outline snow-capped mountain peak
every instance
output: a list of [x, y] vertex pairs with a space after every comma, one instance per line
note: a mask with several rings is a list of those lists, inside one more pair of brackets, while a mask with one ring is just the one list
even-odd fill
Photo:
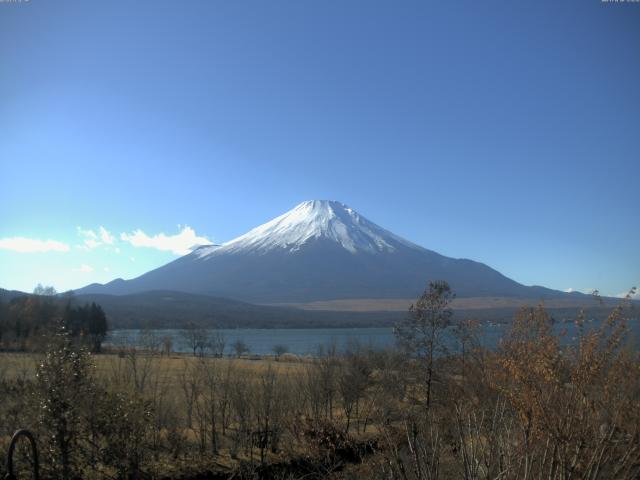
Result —
[[262, 253], [276, 249], [284, 249], [294, 253], [313, 240], [331, 240], [353, 254], [360, 252], [372, 253], [383, 252], [393, 252], [399, 247], [420, 248], [371, 222], [346, 205], [336, 201], [322, 200], [313, 200], [303, 202], [284, 214], [216, 248], [201, 248], [196, 253], [200, 258], [225, 252], [234, 252], [243, 251], [257, 253]]
[[543, 296], [553, 298], [567, 294], [536, 287], [525, 287], [483, 264], [469, 260], [449, 258], [411, 243], [376, 225], [342, 203], [331, 201], [306, 201], [278, 217], [229, 242], [216, 246], [201, 246], [191, 253], [133, 279], [115, 281], [105, 285], [93, 285], [81, 289], [81, 293], [105, 293], [111, 295], [123, 295], [154, 290], [170, 290], [228, 298], [257, 303], [295, 303], [327, 300], [381, 298], [412, 299], [422, 292], [427, 281], [445, 279], [460, 297], [510, 297], [531, 298]]

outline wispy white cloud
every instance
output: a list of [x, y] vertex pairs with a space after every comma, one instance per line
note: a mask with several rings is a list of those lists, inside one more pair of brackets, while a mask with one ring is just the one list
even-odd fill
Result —
[[105, 244], [111, 245], [114, 243], [115, 237], [102, 226], [100, 226], [99, 229], [99, 234], [101, 241]]
[[0, 239], [0, 249], [9, 250], [21, 253], [41, 253], [53, 251], [58, 252], [68, 252], [70, 249], [69, 245], [61, 242], [49, 239], [45, 240], [34, 239], [23, 237], [10, 237]]
[[[568, 288], [564, 290], [566, 293], [578, 292], [590, 295], [594, 293], [597, 289], [592, 288], [582, 289], [578, 289]], [[609, 297], [625, 298], [630, 292], [626, 291], [614, 294], [598, 291], [599, 295]], [[640, 292], [637, 288], [631, 295], [631, 299], [640, 299]]]
[[129, 243], [135, 247], [141, 247], [152, 248], [163, 251], [169, 251], [177, 255], [184, 255], [190, 253], [193, 246], [213, 243], [205, 237], [197, 235], [193, 228], [186, 226], [175, 235], [166, 235], [162, 233], [156, 235], [150, 236], [140, 229], [136, 230], [130, 234], [123, 233], [119, 236], [121, 240]]
[[564, 292], [569, 293], [577, 292], [590, 295], [591, 294], [597, 289], [592, 288], [582, 289], [580, 289], [568, 288], [564, 290]]
[[74, 270], [77, 271], [84, 273], [90, 273], [94, 271], [93, 267], [90, 267], [92, 266], [85, 264], [83, 264], [77, 269]]
[[97, 232], [91, 229], [84, 229], [78, 226], [77, 229], [78, 234], [83, 238], [83, 245], [76, 245], [76, 248], [84, 250], [94, 249], [102, 245], [113, 245], [115, 241], [115, 237], [106, 229], [102, 226], [100, 226]]

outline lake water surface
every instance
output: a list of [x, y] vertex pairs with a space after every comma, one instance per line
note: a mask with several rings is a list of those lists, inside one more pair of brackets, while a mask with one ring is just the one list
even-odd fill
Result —
[[[241, 339], [249, 348], [251, 354], [266, 355], [272, 354], [274, 345], [285, 345], [290, 353], [298, 355], [316, 355], [321, 347], [325, 349], [334, 344], [339, 351], [343, 351], [352, 345], [371, 346], [377, 348], [391, 347], [397, 344], [392, 328], [327, 328], [323, 329], [220, 329], [216, 331], [223, 334], [226, 343], [225, 354], [233, 354], [232, 343]], [[115, 330], [110, 332], [105, 345], [145, 347], [145, 334], [151, 333], [157, 341], [165, 337], [171, 337], [173, 351], [189, 353], [190, 349], [180, 329], [146, 330]], [[482, 345], [488, 348], [494, 348], [499, 344], [500, 338], [509, 330], [507, 325], [487, 325], [482, 325], [479, 337]], [[563, 343], [570, 343], [575, 340], [576, 328], [573, 323], [560, 323], [553, 326], [556, 332], [566, 328], [567, 332], [563, 339]], [[640, 327], [637, 319], [630, 322], [632, 334], [636, 339], [640, 337]], [[451, 329], [446, 336], [450, 348], [455, 349], [456, 341]]]

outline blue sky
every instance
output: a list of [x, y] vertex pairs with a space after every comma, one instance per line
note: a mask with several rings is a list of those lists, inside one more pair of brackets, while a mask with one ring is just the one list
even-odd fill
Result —
[[64, 290], [119, 277], [131, 278], [178, 257], [183, 244], [195, 238], [224, 242], [310, 198], [341, 200], [380, 225], [416, 243], [446, 255], [480, 260], [522, 283], [617, 294], [640, 282], [638, 167], [640, 163], [640, 4], [592, 1], [413, 1], [110, 1], [34, 0], [0, 4], [0, 287], [31, 291], [38, 281]]

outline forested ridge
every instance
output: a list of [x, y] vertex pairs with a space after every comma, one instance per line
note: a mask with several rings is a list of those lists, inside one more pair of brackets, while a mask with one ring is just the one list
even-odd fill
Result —
[[48, 341], [48, 337], [61, 328], [66, 330], [74, 341], [86, 345], [92, 352], [99, 352], [103, 341], [108, 330], [107, 318], [102, 307], [94, 302], [80, 303], [72, 296], [57, 296], [55, 291], [50, 287], [44, 287], [38, 286], [32, 295], [24, 295], [16, 296], [4, 303], [0, 298], [0, 346], [1, 350], [20, 351], [40, 351], [45, 349]]

